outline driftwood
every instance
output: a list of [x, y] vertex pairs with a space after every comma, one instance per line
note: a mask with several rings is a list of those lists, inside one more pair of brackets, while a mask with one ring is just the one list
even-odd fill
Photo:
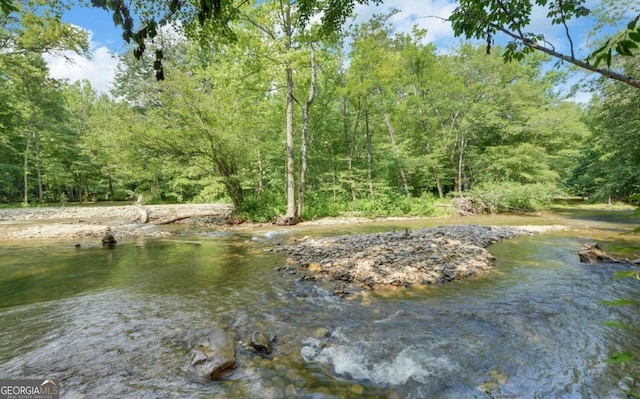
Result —
[[616, 258], [606, 254], [604, 250], [596, 242], [592, 242], [583, 244], [578, 254], [580, 259], [580, 262], [594, 264], [602, 262], [609, 263], [615, 263], [640, 264], [640, 259], [632, 260]]
[[212, 213], [198, 213], [177, 215], [160, 218], [153, 220], [148, 211], [144, 207], [140, 205], [136, 205], [136, 210], [138, 214], [133, 220], [133, 222], [141, 224], [160, 225], [164, 225], [169, 224], [186, 219], [201, 217], [219, 217], [223, 216], [220, 212]]
[[182, 220], [196, 217], [211, 216], [215, 216], [218, 214], [214, 215], [203, 215], [197, 214], [199, 215], [186, 215], [176, 216], [169, 218], [161, 219], [156, 221], [150, 222], [150, 224], [155, 225], [164, 225], [173, 223]]
[[292, 226], [297, 224], [301, 221], [299, 217], [287, 217], [283, 215], [280, 215], [275, 222], [276, 225], [283, 226]]

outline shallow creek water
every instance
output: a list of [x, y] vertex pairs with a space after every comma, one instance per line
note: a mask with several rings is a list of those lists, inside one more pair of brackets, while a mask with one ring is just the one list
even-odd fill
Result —
[[[607, 326], [605, 320], [637, 322], [637, 308], [606, 306], [599, 301], [626, 298], [640, 300], [638, 282], [632, 279], [612, 280], [613, 273], [630, 267], [610, 264], [593, 266], [578, 263], [577, 251], [584, 241], [598, 240], [605, 249], [640, 257], [640, 238], [628, 232], [640, 222], [627, 212], [566, 212], [534, 217], [509, 216], [383, 223], [349, 226], [262, 229], [235, 233], [186, 229], [174, 239], [120, 241], [114, 250], [103, 250], [97, 243], [76, 249], [72, 242], [4, 242], [0, 248], [0, 378], [58, 378], [63, 398], [269, 398], [292, 397], [321, 398], [474, 398], [497, 397], [538, 398], [621, 398], [626, 381], [622, 367], [605, 364], [602, 360], [619, 349], [640, 353], [640, 338], [636, 333]], [[264, 250], [293, 236], [341, 234], [436, 226], [449, 223], [508, 224], [566, 224], [568, 230], [509, 240], [489, 247], [498, 260], [496, 270], [486, 275], [444, 285], [374, 293], [350, 300], [338, 298], [312, 283], [297, 280], [274, 270], [285, 260]], [[237, 368], [218, 382], [201, 381], [189, 371], [189, 352], [214, 326], [228, 328], [239, 342], [257, 329], [279, 336], [273, 355], [265, 359], [237, 345]]]

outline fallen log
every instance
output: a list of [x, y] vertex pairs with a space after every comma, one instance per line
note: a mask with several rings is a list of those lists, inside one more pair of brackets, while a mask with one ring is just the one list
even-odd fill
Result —
[[169, 218], [161, 219], [150, 222], [148, 224], [155, 225], [164, 225], [169, 224], [186, 219], [200, 217], [222, 217], [221, 213], [213, 213], [209, 214], [194, 214], [174, 216]]

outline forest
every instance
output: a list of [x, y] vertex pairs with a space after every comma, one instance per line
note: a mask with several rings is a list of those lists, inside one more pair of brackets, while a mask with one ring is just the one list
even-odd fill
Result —
[[[16, 3], [15, 11], [0, 13], [0, 205], [138, 200], [147, 203], [232, 202], [240, 218], [265, 221], [280, 217], [283, 224], [343, 212], [359, 212], [370, 215], [431, 215], [437, 200], [463, 196], [475, 199], [492, 211], [531, 211], [549, 205], [554, 198], [569, 197], [637, 203], [640, 193], [640, 89], [605, 77], [589, 78], [584, 85], [593, 95], [589, 103], [574, 103], [562, 89], [577, 70], [556, 65], [551, 55], [536, 51], [505, 63], [510, 44], [495, 43], [492, 49], [478, 40], [462, 40], [456, 48], [443, 50], [426, 40], [428, 31], [416, 28], [408, 33], [398, 31], [392, 20], [397, 10], [375, 15], [363, 23], [346, 22], [341, 30], [328, 31], [315, 23], [298, 23], [303, 9], [293, 1], [266, 1], [243, 7], [241, 16], [229, 22], [230, 32], [220, 32], [213, 26], [164, 26], [146, 37], [137, 36], [129, 51], [119, 55], [119, 65], [110, 93], [98, 93], [88, 81], [72, 82], [51, 78], [42, 54], [69, 51], [87, 55], [90, 48], [86, 31], [60, 21], [66, 5], [27, 0]], [[619, 49], [602, 53], [609, 67], [628, 76], [640, 76], [640, 57]], [[600, 22], [606, 24], [607, 13], [599, 13]]]

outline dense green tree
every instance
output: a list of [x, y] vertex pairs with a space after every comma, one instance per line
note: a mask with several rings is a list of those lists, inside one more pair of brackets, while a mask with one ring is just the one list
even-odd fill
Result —
[[[612, 198], [629, 199], [632, 195], [640, 193], [640, 146], [637, 136], [640, 129], [640, 118], [637, 111], [640, 106], [640, 94], [634, 89], [601, 81], [599, 93], [589, 107], [587, 119], [594, 133], [593, 139], [585, 145], [580, 167], [576, 172], [574, 183], [577, 189], [592, 195], [597, 198]], [[637, 73], [640, 69], [640, 61], [629, 58], [622, 64], [627, 71]]]
[[2, 101], [2, 111], [0, 123], [2, 127], [2, 152], [8, 160], [12, 160], [10, 168], [7, 163], [3, 163], [1, 175], [8, 199], [15, 200], [17, 183], [15, 174], [17, 170], [16, 155], [21, 153], [22, 191], [23, 202], [29, 202], [30, 187], [36, 186], [36, 198], [42, 201], [45, 195], [45, 170], [47, 163], [53, 159], [54, 145], [42, 137], [55, 137], [54, 131], [63, 130], [66, 116], [60, 93], [60, 85], [48, 77], [48, 71], [42, 57], [42, 53], [60, 53], [64, 51], [73, 51], [79, 54], [88, 54], [88, 36], [86, 32], [68, 24], [62, 23], [60, 17], [64, 9], [59, 3], [40, 2], [35, 0], [18, 2], [12, 6], [3, 3], [3, 11], [0, 15], [0, 44], [3, 50], [0, 54], [0, 76], [2, 76], [1, 90], [7, 95]]
[[[467, 44], [443, 54], [425, 40], [427, 32], [396, 33], [391, 12], [350, 28], [348, 54], [342, 37], [331, 36], [314, 26], [301, 24], [306, 18], [302, 10], [283, 0], [237, 8], [237, 16], [228, 23], [236, 38], [230, 42], [196, 40], [216, 33], [201, 26], [197, 36], [163, 33], [163, 42], [146, 40], [144, 54], [134, 48], [122, 57], [111, 98], [96, 95], [86, 84], [51, 85], [49, 99], [62, 92], [60, 120], [37, 134], [47, 138], [47, 145], [35, 150], [36, 137], [24, 135], [22, 105], [28, 102], [21, 85], [0, 84], [0, 91], [8, 94], [1, 123], [11, 127], [0, 142], [0, 150], [8, 161], [1, 168], [7, 182], [29, 169], [31, 195], [38, 195], [37, 181], [41, 181], [43, 197], [78, 199], [134, 199], [176, 201], [230, 199], [240, 211], [258, 212], [266, 219], [285, 213], [281, 221], [292, 223], [303, 217], [343, 210], [401, 214], [413, 212], [410, 203], [434, 194], [442, 197], [484, 187], [498, 192], [494, 184], [546, 187], [555, 192], [567, 182], [582, 152], [576, 143], [589, 138], [576, 106], [560, 101], [553, 89], [560, 75], [541, 71], [548, 58], [532, 55], [522, 62], [505, 64], [498, 54], [487, 56], [483, 48]], [[157, 50], [162, 52], [168, 79], [159, 83], [152, 61]], [[44, 102], [31, 107], [44, 115]], [[25, 152], [26, 138], [31, 138], [30, 151]]]
[[82, 55], [88, 55], [89, 48], [88, 37], [88, 32], [72, 25], [61, 21], [61, 17], [66, 9], [65, 5], [58, 1], [22, 0], [14, 4], [10, 13], [0, 13], [0, 46], [3, 50], [0, 57], [4, 59], [17, 55], [39, 53], [59, 54], [65, 51], [72, 51]]

